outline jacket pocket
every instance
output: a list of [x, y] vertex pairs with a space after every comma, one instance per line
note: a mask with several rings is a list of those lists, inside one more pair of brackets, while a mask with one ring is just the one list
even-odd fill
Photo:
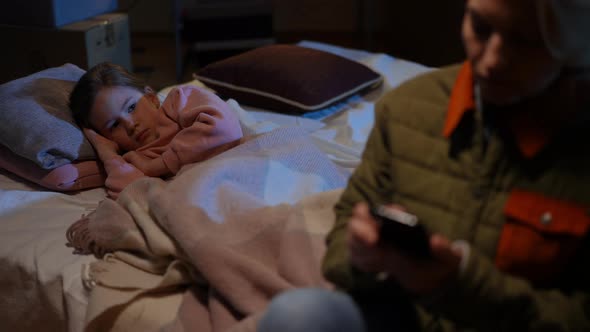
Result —
[[495, 262], [497, 267], [504, 272], [523, 277], [538, 285], [545, 285], [556, 279], [580, 246], [590, 227], [590, 218], [587, 207], [566, 201], [550, 198], [537, 193], [518, 190], [514, 190], [510, 194], [504, 209], [506, 220], [501, 233]]

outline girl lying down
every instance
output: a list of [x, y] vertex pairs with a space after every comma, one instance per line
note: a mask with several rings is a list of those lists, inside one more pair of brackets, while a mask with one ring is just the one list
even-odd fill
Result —
[[236, 114], [222, 99], [207, 90], [192, 86], [182, 86], [173, 89], [161, 104], [153, 90], [142, 83], [122, 67], [111, 63], [101, 63], [87, 71], [76, 84], [70, 96], [70, 106], [75, 120], [83, 129], [86, 136], [94, 147], [107, 172], [106, 187], [110, 197], [115, 198], [129, 184], [142, 176], [163, 177], [175, 175], [183, 165], [204, 160], [240, 144], [243, 134]]

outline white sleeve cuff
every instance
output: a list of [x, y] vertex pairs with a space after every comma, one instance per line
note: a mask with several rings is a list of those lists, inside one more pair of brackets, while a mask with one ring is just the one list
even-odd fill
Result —
[[459, 264], [459, 273], [463, 274], [466, 269], [467, 265], [469, 261], [471, 249], [469, 244], [467, 241], [463, 240], [456, 240], [451, 244], [452, 248], [461, 252], [461, 260]]

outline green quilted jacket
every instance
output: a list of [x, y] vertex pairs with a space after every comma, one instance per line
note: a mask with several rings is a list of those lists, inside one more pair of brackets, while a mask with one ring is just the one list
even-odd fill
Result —
[[[534, 157], [526, 158], [521, 155], [510, 131], [476, 111], [466, 113], [449, 139], [442, 135], [449, 101], [460, 67], [453, 66], [428, 73], [405, 83], [381, 99], [376, 107], [375, 125], [368, 139], [361, 163], [350, 178], [348, 185], [335, 209], [338, 220], [327, 239], [328, 250], [323, 263], [323, 271], [326, 277], [342, 289], [353, 292], [377, 291], [389, 285], [350, 267], [344, 230], [355, 202], [396, 203], [414, 213], [431, 232], [441, 233], [452, 240], [467, 240], [472, 246], [467, 264], [454, 283], [427, 302], [415, 301], [425, 330], [464, 331], [590, 331], [590, 245], [588, 239], [590, 203], [590, 116], [581, 111], [574, 123], [561, 131]], [[441, 324], [432, 324], [433, 317]]]

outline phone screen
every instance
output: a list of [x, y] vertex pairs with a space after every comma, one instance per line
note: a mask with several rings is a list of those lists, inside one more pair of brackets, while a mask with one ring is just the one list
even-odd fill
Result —
[[409, 213], [386, 206], [381, 205], [371, 209], [372, 214], [380, 225], [380, 242], [400, 250], [409, 255], [420, 258], [431, 258], [430, 241], [430, 237], [427, 230], [419, 222], [417, 217]]

